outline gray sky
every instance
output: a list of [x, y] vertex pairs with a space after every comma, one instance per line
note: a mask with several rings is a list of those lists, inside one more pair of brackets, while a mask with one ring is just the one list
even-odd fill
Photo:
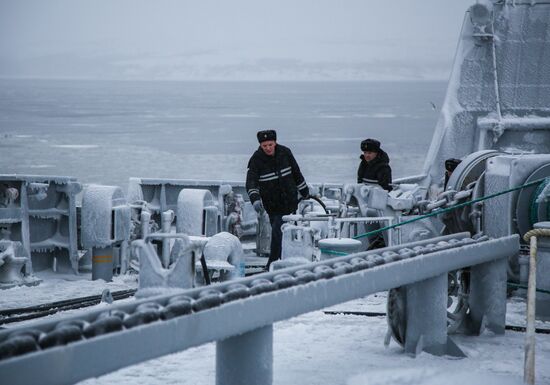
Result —
[[276, 80], [447, 79], [465, 11], [475, 0], [279, 0], [275, 1], [245, 0], [0, 0], [0, 77], [78, 78], [101, 79]]

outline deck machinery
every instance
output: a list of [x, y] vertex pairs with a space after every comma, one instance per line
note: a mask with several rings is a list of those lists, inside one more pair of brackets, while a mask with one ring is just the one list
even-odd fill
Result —
[[[422, 173], [416, 176], [394, 180], [394, 191], [388, 192], [375, 185], [348, 183], [310, 184], [310, 190], [316, 198], [300, 202], [297, 212], [286, 217], [283, 227], [283, 259], [273, 264], [273, 272], [368, 250], [375, 240], [390, 250], [402, 250], [440, 236], [468, 232], [473, 239], [498, 238], [518, 234], [522, 237], [535, 226], [547, 226], [550, 214], [550, 2], [514, 1], [488, 1], [475, 4], [466, 13], [446, 96]], [[37, 268], [71, 269], [75, 272], [107, 253], [113, 258], [106, 275], [124, 273], [130, 269], [140, 270], [140, 290], [162, 287], [191, 287], [204, 285], [212, 279], [226, 280], [261, 271], [269, 251], [269, 220], [256, 215], [248, 199], [243, 182], [177, 180], [131, 178], [127, 196], [117, 187], [84, 186], [82, 204], [78, 208], [73, 195], [82, 187], [73, 179], [39, 178], [3, 175], [0, 179], [0, 226], [3, 238], [0, 242], [0, 284], [25, 283]], [[448, 273], [448, 294], [453, 300], [448, 313], [448, 331], [474, 330], [468, 322], [470, 279], [468, 267]], [[388, 297], [388, 322], [394, 339], [405, 346], [407, 290], [393, 288]], [[507, 281], [520, 286], [526, 284], [528, 242], [523, 242], [519, 253], [509, 257]], [[27, 220], [29, 216], [57, 223], [45, 250], [33, 246], [34, 233], [46, 234]], [[537, 285], [540, 289], [550, 290], [550, 248], [542, 242], [537, 266], [541, 272]], [[444, 160], [458, 157], [461, 161], [444, 187]], [[547, 294], [541, 293], [539, 317], [547, 319], [550, 315]], [[62, 252], [60, 259], [44, 259], [43, 252], [56, 247]], [[79, 251], [74, 250], [77, 238]]]

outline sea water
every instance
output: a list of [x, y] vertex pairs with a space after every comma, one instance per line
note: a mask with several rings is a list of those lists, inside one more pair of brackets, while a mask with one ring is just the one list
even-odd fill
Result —
[[446, 90], [446, 82], [204, 82], [29, 80], [0, 80], [0, 174], [32, 174], [73, 176], [83, 183], [113, 184], [127, 189], [128, 177], [136, 177], [244, 181], [249, 156], [257, 149], [256, 132], [262, 129], [277, 129], [278, 142], [291, 148], [308, 182], [354, 182], [360, 155], [359, 142], [368, 137], [380, 139], [383, 149], [390, 155], [394, 178], [420, 173]]

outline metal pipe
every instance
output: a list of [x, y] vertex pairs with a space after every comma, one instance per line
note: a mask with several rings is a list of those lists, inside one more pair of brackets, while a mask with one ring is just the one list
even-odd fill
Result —
[[480, 129], [491, 130], [499, 123], [502, 129], [519, 131], [522, 130], [547, 130], [550, 125], [550, 117], [504, 117], [499, 120], [488, 117], [481, 117], [477, 119], [477, 125]]
[[141, 231], [142, 239], [144, 239], [148, 236], [149, 232], [149, 223], [151, 218], [151, 214], [147, 211], [142, 211], [140, 215], [141, 227]]
[[320, 221], [330, 221], [331, 218], [336, 222], [340, 223], [345, 222], [365, 222], [369, 223], [376, 222], [388, 221], [389, 222], [393, 221], [394, 217], [358, 217], [340, 218], [336, 218], [332, 215], [309, 216], [297, 215], [283, 215], [283, 221], [301, 221], [305, 222]]
[[146, 243], [152, 239], [163, 239], [168, 238], [166, 239], [177, 238], [187, 238], [196, 246], [203, 246], [207, 243], [210, 238], [202, 236], [190, 236], [184, 233], [152, 233], [143, 238]]
[[[498, 74], [497, 69], [496, 48], [496, 44], [494, 35], [492, 37], [492, 55], [493, 63], [494, 81], [495, 95], [496, 103], [496, 107], [498, 119], [498, 123], [500, 126], [502, 119], [501, 109], [500, 102], [500, 94], [498, 86]], [[494, 23], [492, 26], [493, 31], [493, 35], [494, 33]]]
[[[167, 210], [161, 214], [161, 228], [163, 233], [169, 234], [171, 230], [171, 225], [174, 219], [174, 212], [171, 210]], [[170, 238], [162, 238], [162, 263], [164, 268], [168, 268], [170, 263]]]

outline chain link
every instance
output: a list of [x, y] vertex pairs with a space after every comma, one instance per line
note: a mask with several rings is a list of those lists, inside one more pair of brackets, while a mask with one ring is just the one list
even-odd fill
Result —
[[428, 214], [440, 209], [448, 208], [456, 205], [471, 198], [473, 191], [473, 186], [467, 186], [472, 188], [464, 190], [459, 191], [451, 190], [445, 191], [439, 194], [436, 200], [431, 201], [429, 200], [424, 200], [417, 202], [414, 208], [418, 210], [419, 214]]

